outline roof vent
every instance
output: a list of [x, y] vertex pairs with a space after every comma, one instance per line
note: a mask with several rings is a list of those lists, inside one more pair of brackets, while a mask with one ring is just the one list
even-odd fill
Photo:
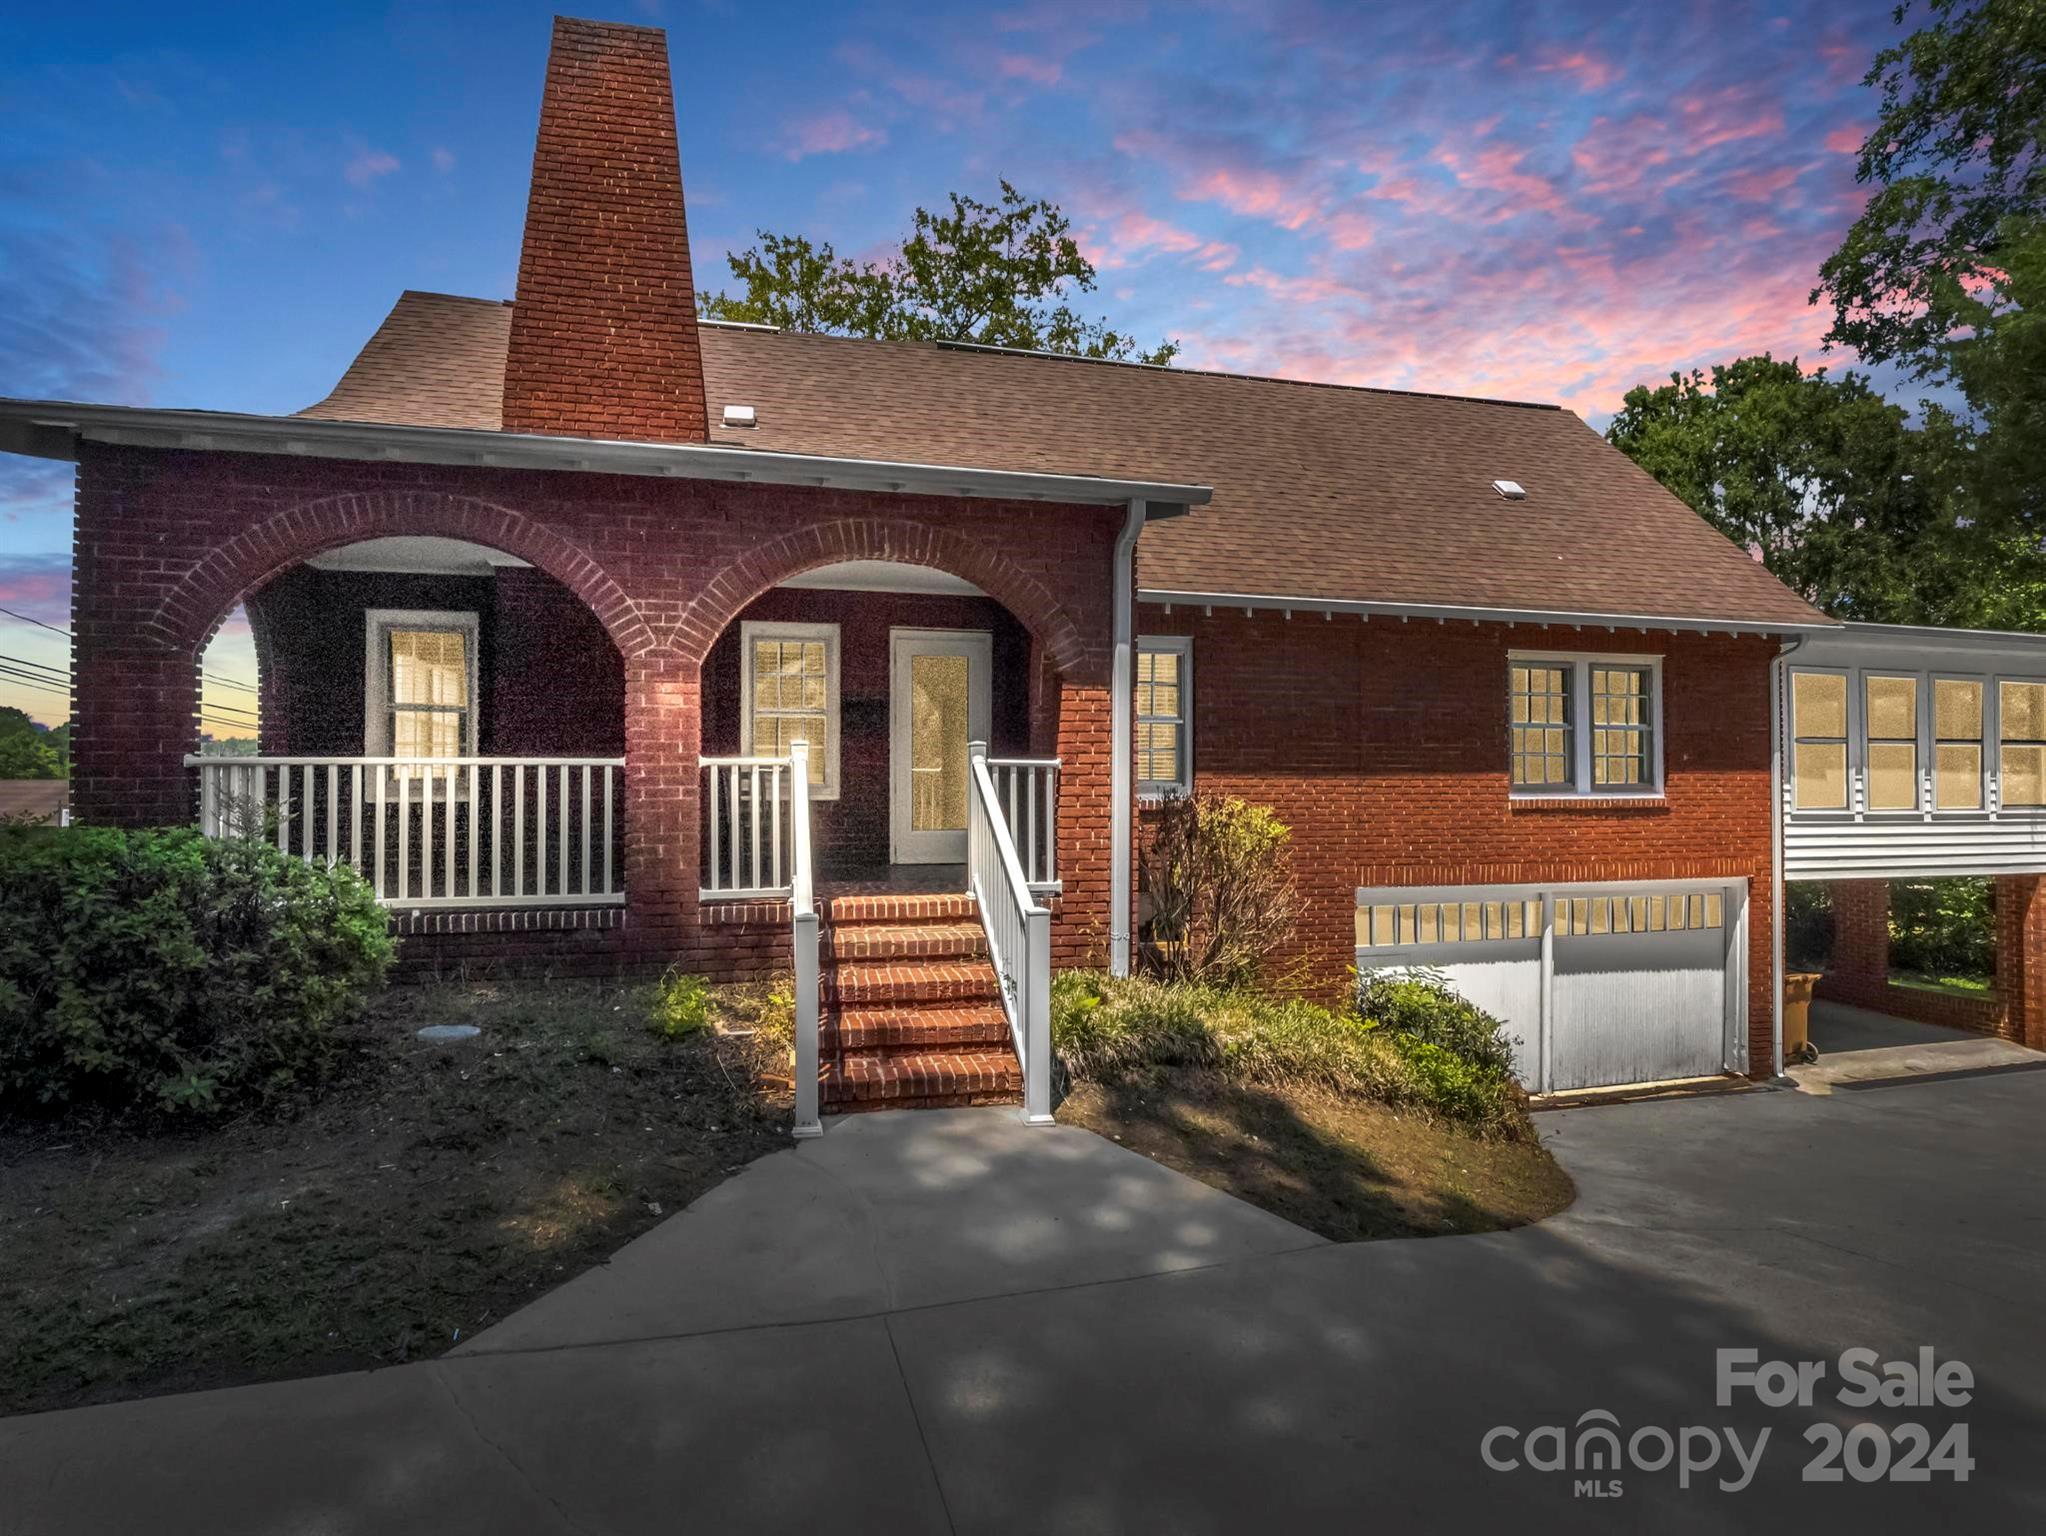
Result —
[[1524, 500], [1527, 494], [1524, 488], [1516, 481], [1505, 479], [1497, 479], [1492, 482], [1492, 486], [1499, 495], [1510, 500]]
[[757, 424], [756, 408], [750, 405], [728, 404], [723, 407], [721, 425], [726, 428], [754, 428]]

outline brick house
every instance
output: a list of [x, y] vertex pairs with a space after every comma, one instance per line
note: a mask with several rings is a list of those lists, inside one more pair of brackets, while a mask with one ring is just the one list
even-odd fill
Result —
[[[1049, 1110], [1044, 996], [1053, 967], [1129, 963], [1145, 920], [1134, 866], [1147, 806], [1208, 787], [1271, 803], [1291, 827], [1304, 912], [1291, 969], [1315, 992], [1339, 993], [1352, 966], [1439, 964], [1522, 1033], [1522, 1076], [1539, 1088], [1774, 1068], [1782, 647], [1834, 627], [1564, 410], [938, 345], [834, 339], [697, 318], [664, 35], [649, 29], [560, 19], [549, 59], [516, 296], [507, 302], [406, 291], [324, 400], [290, 417], [0, 401], [0, 448], [76, 461], [74, 813], [84, 821], [255, 830], [306, 856], [349, 862], [377, 884], [412, 968], [591, 973], [677, 965], [723, 978], [795, 969], [803, 1015], [799, 1077], [842, 1105], [1023, 1096], [1033, 1117]], [[238, 602], [251, 616], [260, 670], [262, 757], [195, 759], [199, 654]]]

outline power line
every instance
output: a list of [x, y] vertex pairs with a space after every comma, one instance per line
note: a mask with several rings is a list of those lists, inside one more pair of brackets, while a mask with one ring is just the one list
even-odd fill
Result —
[[0, 653], [0, 662], [3, 662], [48, 673], [55, 677], [68, 680], [70, 674], [68, 669], [55, 667], [27, 658]]
[[[72, 638], [71, 631], [4, 607], [0, 607], [0, 614], [43, 629], [67, 638]], [[243, 680], [209, 672], [202, 672], [203, 676], [209, 680], [253, 693], [259, 692], [256, 686]]]

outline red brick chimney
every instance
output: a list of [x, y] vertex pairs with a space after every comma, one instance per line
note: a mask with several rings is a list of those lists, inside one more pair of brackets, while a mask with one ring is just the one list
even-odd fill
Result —
[[649, 441], [706, 441], [707, 419], [665, 33], [658, 29], [556, 17], [539, 124], [505, 375], [502, 422], [505, 431]]

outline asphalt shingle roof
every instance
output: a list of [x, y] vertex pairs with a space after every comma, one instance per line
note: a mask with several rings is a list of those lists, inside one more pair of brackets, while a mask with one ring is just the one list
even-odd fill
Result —
[[[710, 325], [701, 338], [712, 441], [751, 449], [1210, 485], [1214, 501], [1189, 517], [1150, 525], [1139, 547], [1139, 584], [1149, 590], [1804, 625], [1824, 619], [1571, 413], [1551, 407], [1173, 369], [1155, 369], [925, 343], [879, 342]], [[498, 430], [510, 306], [504, 303], [407, 291], [328, 397], [303, 414], [327, 418]], [[725, 404], [755, 406], [758, 426], [731, 430], [718, 425]], [[1498, 478], [1520, 482], [1527, 498], [1510, 502], [1492, 488]]]

